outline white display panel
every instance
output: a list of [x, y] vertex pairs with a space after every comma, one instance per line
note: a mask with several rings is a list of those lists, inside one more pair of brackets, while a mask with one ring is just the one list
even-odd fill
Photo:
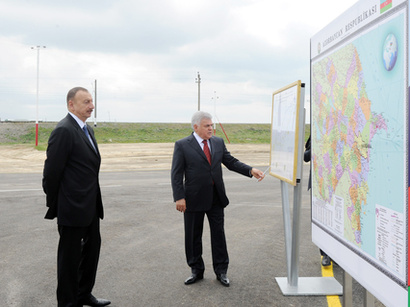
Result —
[[[408, 108], [407, 104], [408, 98], [408, 5], [407, 1], [360, 1], [311, 39], [311, 75], [312, 207], [313, 241], [370, 292], [388, 306], [407, 306], [408, 277], [407, 272], [407, 218], [408, 188], [407, 168], [408, 160]], [[358, 274], [359, 268], [366, 268], [366, 274]]]
[[298, 150], [299, 134], [299, 123], [300, 109], [302, 105], [300, 101], [301, 89], [301, 81], [297, 81], [273, 93], [272, 104], [271, 148], [270, 153], [270, 174], [278, 178], [295, 186], [296, 184]]

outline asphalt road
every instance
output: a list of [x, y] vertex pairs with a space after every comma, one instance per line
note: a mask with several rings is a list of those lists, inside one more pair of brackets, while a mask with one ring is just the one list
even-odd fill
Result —
[[[285, 277], [287, 273], [286, 266], [280, 184], [277, 179], [269, 176], [261, 182], [227, 171], [224, 175], [228, 196], [231, 202], [225, 212], [225, 225], [230, 262], [228, 274], [232, 285], [227, 289], [217, 282], [212, 271], [209, 230], [205, 222], [203, 244], [206, 269], [204, 279], [188, 287], [183, 282], [191, 273], [185, 262], [182, 213], [176, 211], [172, 198], [169, 170], [157, 171], [103, 172], [100, 176], [106, 218], [101, 222], [102, 246], [99, 268], [93, 295], [112, 300], [111, 306], [256, 306], [328, 306], [326, 296], [284, 296], [274, 277]], [[55, 290], [56, 286], [56, 253], [58, 238], [56, 222], [42, 219], [46, 211], [45, 198], [41, 188], [41, 174], [0, 174], [0, 306], [40, 307], [56, 306]], [[310, 199], [305, 185], [303, 189], [303, 199], [301, 213], [301, 227], [299, 277], [321, 277], [321, 272], [319, 249], [311, 242], [310, 219]], [[353, 286], [353, 306], [363, 306], [364, 289], [354, 281]], [[343, 270], [334, 265], [335, 278], [342, 284]], [[304, 174], [307, 180], [308, 168], [306, 164]]]

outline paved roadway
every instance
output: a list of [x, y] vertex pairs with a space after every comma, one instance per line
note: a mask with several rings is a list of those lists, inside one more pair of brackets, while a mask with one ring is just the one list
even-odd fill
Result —
[[[172, 199], [169, 170], [159, 171], [148, 171], [101, 173], [100, 177], [106, 216], [101, 225], [103, 244], [94, 295], [112, 300], [112, 307], [158, 306], [327, 306], [327, 298], [322, 296], [283, 296], [274, 277], [286, 277], [286, 271], [282, 211], [279, 181], [269, 175], [262, 183], [225, 170], [225, 183], [231, 203], [226, 210], [226, 232], [230, 261], [228, 276], [231, 281], [231, 287], [225, 288], [217, 282], [212, 271], [209, 231], [206, 223], [204, 231], [204, 258], [207, 269], [204, 280], [186, 287], [182, 281], [191, 274], [185, 263], [182, 214], [176, 211]], [[55, 306], [57, 229], [55, 221], [44, 220], [45, 209], [45, 197], [41, 189], [41, 174], [0, 174], [0, 306], [42, 307]], [[299, 277], [321, 277], [320, 255], [318, 249], [311, 241], [309, 195], [304, 185], [301, 215], [300, 266]], [[353, 306], [363, 306], [364, 289], [354, 281]], [[342, 284], [342, 269], [335, 265], [334, 270], [336, 279]], [[305, 165], [304, 177], [308, 177], [308, 169]], [[375, 306], [383, 306], [378, 301]]]

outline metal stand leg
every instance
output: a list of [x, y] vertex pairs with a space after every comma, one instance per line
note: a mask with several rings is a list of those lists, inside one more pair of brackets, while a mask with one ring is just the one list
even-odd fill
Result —
[[284, 295], [341, 295], [343, 290], [339, 282], [333, 277], [298, 277], [299, 259], [299, 231], [300, 209], [301, 186], [298, 183], [294, 190], [293, 225], [291, 225], [291, 221], [289, 201], [288, 187], [286, 182], [281, 181], [283, 214], [285, 235], [285, 241], [288, 277], [276, 277], [276, 280], [281, 290]]
[[375, 298], [370, 292], [366, 290], [365, 295], [364, 306], [367, 307], [373, 307], [375, 306], [374, 302], [375, 304]]
[[287, 265], [287, 271], [288, 281], [290, 284], [291, 268], [291, 254], [292, 242], [291, 222], [289, 202], [288, 186], [286, 182], [282, 181], [281, 182], [282, 203], [283, 217], [284, 228], [285, 244], [286, 255]]
[[344, 270], [343, 279], [343, 307], [353, 307], [352, 302], [353, 302], [352, 297], [352, 277], [345, 271]]
[[299, 231], [300, 219], [301, 189], [301, 185], [299, 179], [294, 189], [294, 199], [293, 214], [292, 237], [292, 244], [291, 261], [292, 265], [291, 269], [290, 284], [292, 286], [298, 286], [299, 270]]

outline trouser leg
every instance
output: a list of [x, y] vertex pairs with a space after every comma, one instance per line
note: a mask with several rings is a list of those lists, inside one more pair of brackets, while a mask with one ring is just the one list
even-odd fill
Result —
[[100, 220], [96, 215], [91, 225], [88, 227], [83, 239], [81, 260], [79, 268], [79, 299], [82, 299], [86, 297], [91, 294], [93, 288], [95, 283], [96, 277], [101, 245], [100, 226]]
[[76, 306], [78, 297], [78, 269], [81, 257], [82, 241], [81, 229], [75, 227], [59, 226], [58, 228], [60, 236], [57, 255], [57, 299], [59, 307], [63, 307]]
[[57, 294], [58, 306], [61, 307], [77, 306], [78, 300], [90, 294], [94, 285], [98, 263], [101, 243], [101, 239], [99, 229], [99, 217], [95, 218], [89, 227], [78, 227], [58, 226], [60, 237], [57, 259], [57, 280], [58, 278]]
[[224, 229], [224, 209], [218, 205], [214, 204], [211, 210], [206, 212], [210, 227], [211, 237], [211, 243], [213, 264], [214, 272], [218, 274], [226, 273], [228, 269], [229, 260]]
[[191, 269], [192, 273], [199, 274], [204, 273], [205, 267], [202, 256], [202, 236], [203, 230], [204, 212], [185, 212], [184, 215], [185, 241], [185, 249], [187, 262]]

